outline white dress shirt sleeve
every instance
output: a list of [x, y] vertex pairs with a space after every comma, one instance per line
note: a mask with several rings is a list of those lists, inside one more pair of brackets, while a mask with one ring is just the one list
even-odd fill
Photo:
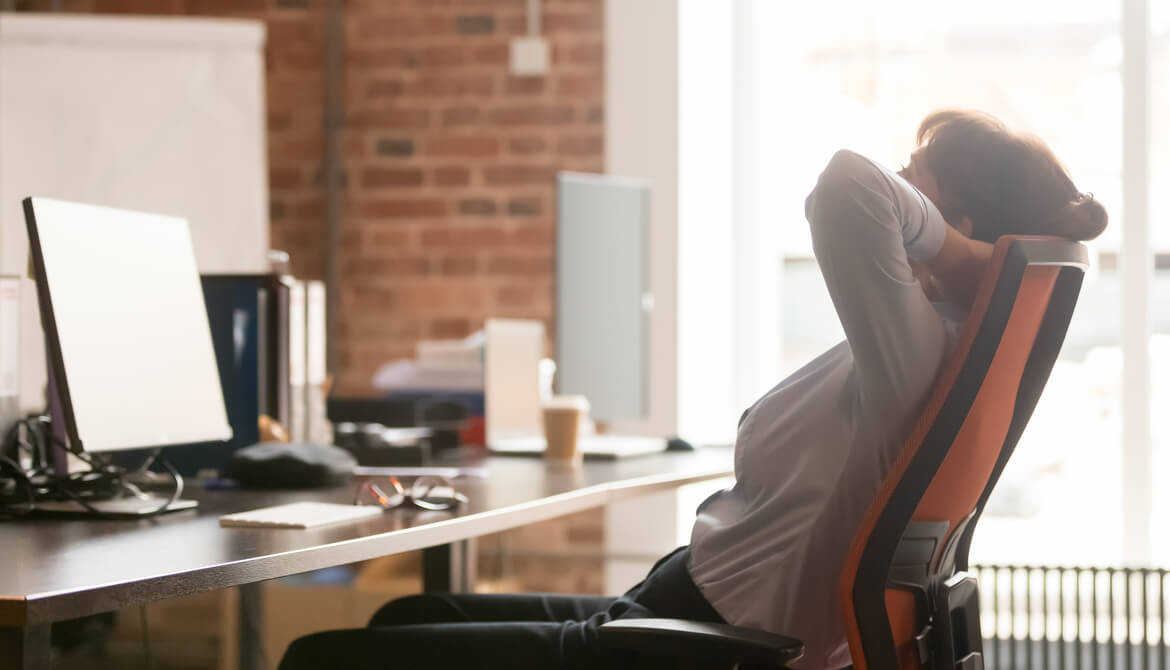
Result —
[[939, 253], [947, 226], [937, 208], [914, 187], [893, 172], [853, 152], [839, 151], [832, 157], [806, 201], [806, 217], [810, 224], [814, 252], [851, 349], [857, 378], [861, 415], [870, 417], [896, 407], [918, 406], [917, 400], [925, 395], [938, 369], [946, 349], [946, 333], [941, 319], [926, 297], [911, 270], [908, 259], [928, 260]]

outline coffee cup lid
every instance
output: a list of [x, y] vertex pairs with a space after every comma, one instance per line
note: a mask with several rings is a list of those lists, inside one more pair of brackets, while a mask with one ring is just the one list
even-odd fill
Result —
[[582, 412], [588, 412], [590, 408], [589, 400], [584, 395], [556, 395], [543, 401], [542, 406], [547, 409], [576, 409]]

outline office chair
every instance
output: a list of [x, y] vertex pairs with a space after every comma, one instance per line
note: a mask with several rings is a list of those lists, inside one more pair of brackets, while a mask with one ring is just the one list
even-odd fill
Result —
[[[1054, 238], [1012, 236], [1000, 238], [955, 350], [944, 365], [902, 449], [855, 534], [841, 574], [837, 596], [855, 670], [983, 670], [977, 579], [967, 573], [969, 546], [978, 518], [1034, 409], [1062, 345], [1087, 266], [1087, 250], [1082, 244]], [[600, 626], [600, 641], [610, 648], [687, 658], [688, 663], [711, 668], [782, 668], [804, 654], [800, 640], [741, 627], [664, 619], [619, 619]]]

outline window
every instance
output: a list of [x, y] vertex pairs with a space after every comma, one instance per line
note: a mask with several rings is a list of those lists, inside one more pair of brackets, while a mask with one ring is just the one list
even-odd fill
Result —
[[[1093, 260], [1066, 343], [1041, 403], [982, 520], [972, 558], [983, 561], [1107, 564], [1122, 562], [1122, 418], [1121, 277], [1122, 179], [1151, 179], [1151, 246], [1159, 262], [1148, 288], [1152, 297], [1153, 453], [1155, 472], [1170, 472], [1170, 412], [1159, 411], [1170, 397], [1170, 344], [1170, 187], [1170, 130], [1157, 120], [1170, 117], [1170, 97], [1164, 86], [1150, 85], [1151, 174], [1122, 173], [1122, 4], [1095, 0], [1051, 0], [1023, 3], [997, 0], [976, 5], [910, 1], [881, 4], [836, 0], [803, 7], [799, 22], [766, 3], [756, 3], [755, 39], [762, 44], [754, 82], [761, 116], [781, 128], [775, 144], [761, 149], [781, 157], [756, 174], [757, 188], [768, 188], [769, 207], [755, 215], [778, 227], [784, 374], [789, 373], [843, 337], [811, 253], [802, 202], [833, 150], [847, 146], [893, 167], [905, 161], [914, 146], [914, 131], [924, 114], [941, 107], [973, 107], [993, 113], [1014, 128], [1031, 131], [1045, 139], [1068, 167], [1081, 191], [1092, 192], [1109, 210], [1112, 224], [1101, 238], [1089, 243]], [[1149, 81], [1160, 82], [1170, 76], [1170, 2], [1156, 0], [1151, 7]], [[1155, 493], [1154, 527], [1170, 522], [1170, 492]], [[1155, 558], [1170, 559], [1170, 539], [1154, 538]], [[1045, 543], [1030, 542], [1042, 527]]]

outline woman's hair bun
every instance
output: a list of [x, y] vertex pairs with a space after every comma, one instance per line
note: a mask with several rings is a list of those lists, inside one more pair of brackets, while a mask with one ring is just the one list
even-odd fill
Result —
[[1106, 228], [1108, 221], [1108, 215], [1103, 205], [1090, 194], [1080, 194], [1065, 206], [1061, 214], [1063, 235], [1072, 239], [1079, 241], [1091, 240], [1099, 236]]

